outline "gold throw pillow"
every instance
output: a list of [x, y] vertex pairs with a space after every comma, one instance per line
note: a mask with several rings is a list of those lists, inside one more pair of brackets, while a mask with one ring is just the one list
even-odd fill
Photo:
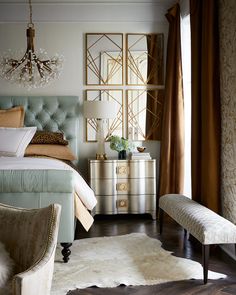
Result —
[[24, 118], [25, 114], [24, 107], [22, 106], [18, 106], [10, 109], [1, 109], [0, 112], [0, 127], [16, 128], [23, 127], [24, 125]]
[[25, 156], [44, 156], [58, 159], [65, 160], [76, 160], [76, 158], [69, 147], [69, 146], [58, 145], [46, 144], [29, 144], [25, 152]]

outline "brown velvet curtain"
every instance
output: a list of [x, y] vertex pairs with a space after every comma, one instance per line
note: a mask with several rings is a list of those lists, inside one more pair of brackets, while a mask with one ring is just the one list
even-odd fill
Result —
[[192, 198], [196, 201], [201, 203], [216, 212], [220, 212], [220, 148], [221, 138], [220, 131], [221, 121], [220, 110], [219, 51], [218, 22], [218, 15], [217, 0], [190, 0], [191, 41], [192, 69]]
[[169, 22], [169, 29], [167, 51], [166, 78], [162, 128], [161, 150], [160, 161], [160, 172], [159, 195], [170, 193], [183, 193], [184, 175], [184, 130], [183, 97], [182, 77], [181, 54], [180, 31], [180, 9], [179, 4], [177, 4], [169, 10], [166, 16]]

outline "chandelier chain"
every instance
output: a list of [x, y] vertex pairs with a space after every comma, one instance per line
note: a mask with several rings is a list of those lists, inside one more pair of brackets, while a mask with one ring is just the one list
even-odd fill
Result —
[[29, 0], [29, 4], [30, 14], [30, 23], [29, 24], [33, 25], [32, 16], [32, 5], [31, 0]]

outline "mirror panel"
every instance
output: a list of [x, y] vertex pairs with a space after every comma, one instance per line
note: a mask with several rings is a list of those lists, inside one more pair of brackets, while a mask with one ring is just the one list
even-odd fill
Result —
[[[104, 89], [102, 90], [86, 90], [86, 100], [92, 100], [112, 101], [118, 104], [117, 110], [118, 108], [118, 110], [116, 118], [112, 119], [108, 119], [104, 120], [104, 133], [106, 140], [111, 134], [113, 135], [117, 135], [121, 137], [123, 136], [123, 130], [124, 130], [123, 126], [124, 122], [123, 117], [123, 91], [121, 90], [112, 89], [106, 90], [108, 89]], [[86, 141], [96, 141], [97, 121], [96, 119], [86, 119]]]
[[163, 85], [164, 83], [164, 34], [127, 34], [126, 37], [126, 84], [129, 85]]
[[123, 85], [123, 34], [119, 33], [87, 33], [86, 36], [86, 85]]
[[139, 89], [133, 90], [126, 90], [127, 114], [127, 129], [128, 139], [133, 140], [161, 140], [161, 124], [163, 104], [164, 93], [164, 89], [148, 89], [150, 90], [143, 89]]

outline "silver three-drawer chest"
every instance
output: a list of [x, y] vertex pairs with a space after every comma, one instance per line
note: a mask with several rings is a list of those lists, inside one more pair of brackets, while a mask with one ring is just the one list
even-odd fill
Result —
[[147, 160], [141, 159], [139, 160], [89, 160], [90, 184], [91, 187], [94, 191], [98, 202], [92, 214], [106, 214], [147, 213], [151, 214], [153, 219], [156, 219], [156, 159]]

